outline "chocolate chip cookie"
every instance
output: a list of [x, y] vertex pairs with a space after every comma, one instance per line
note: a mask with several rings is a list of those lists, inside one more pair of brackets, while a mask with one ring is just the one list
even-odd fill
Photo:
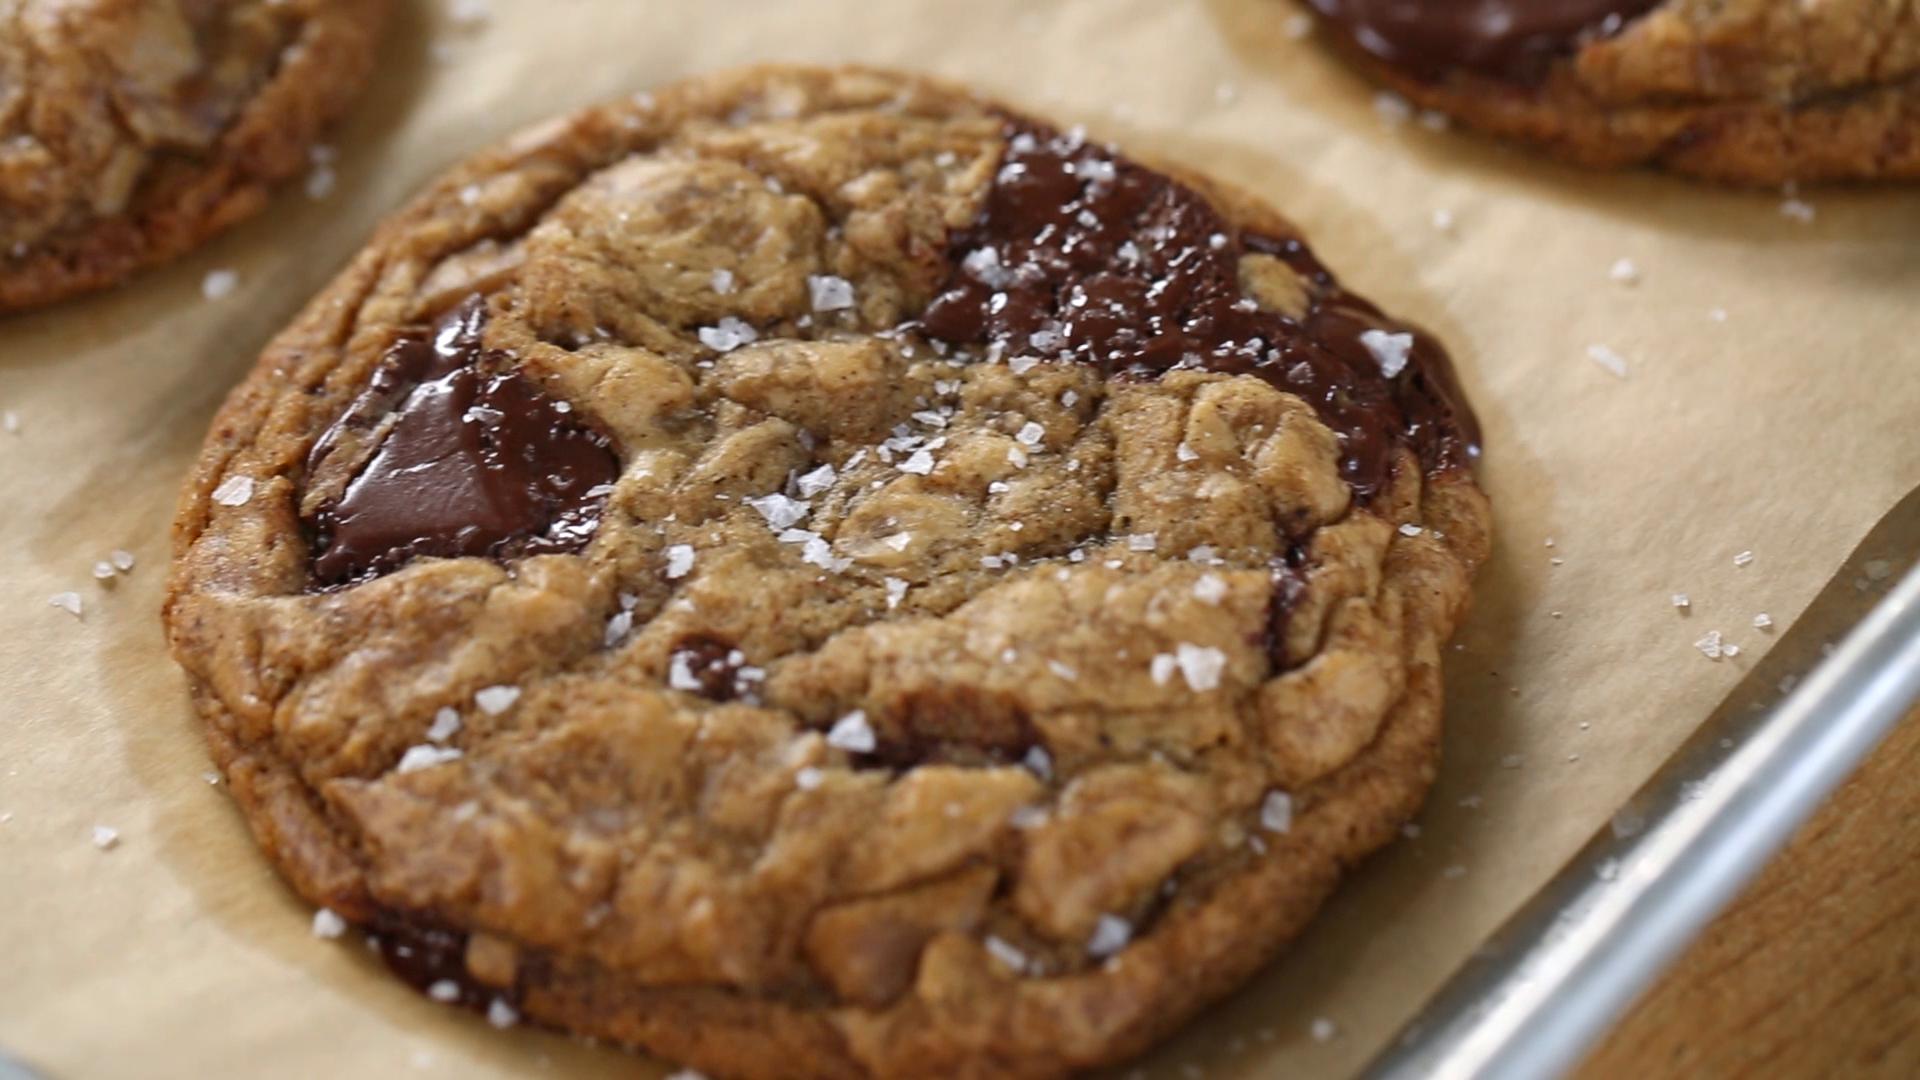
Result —
[[390, 0], [5, 0], [0, 3], [0, 311], [34, 306], [116, 283], [143, 267], [173, 258], [262, 207], [272, 184], [307, 168], [309, 148], [364, 81]]
[[1595, 167], [1654, 165], [1705, 178], [1744, 184], [1778, 184], [1792, 181], [1920, 178], [1920, 6], [1908, 0], [1473, 0], [1459, 3], [1409, 3], [1398, 0], [1307, 0], [1337, 41], [1372, 75], [1422, 107], [1441, 110], [1481, 130], [1539, 145], [1560, 159]]
[[1287, 221], [1251, 197], [921, 79], [856, 69], [762, 68], [696, 80], [550, 122], [458, 167], [380, 229], [365, 252], [274, 342], [219, 414], [182, 500], [165, 620], [216, 757], [262, 845], [300, 894], [369, 932], [397, 970], [439, 999], [615, 1040], [727, 1077], [1049, 1076], [1134, 1055], [1249, 975], [1302, 929], [1346, 867], [1395, 836], [1435, 775], [1441, 715], [1441, 656], [1488, 546], [1489, 509], [1471, 474], [1477, 430], [1440, 344], [1346, 290]]

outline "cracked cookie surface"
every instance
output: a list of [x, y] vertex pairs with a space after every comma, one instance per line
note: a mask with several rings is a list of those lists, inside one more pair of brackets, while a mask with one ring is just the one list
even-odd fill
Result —
[[309, 148], [364, 81], [390, 0], [0, 0], [0, 311], [34, 306], [118, 282], [143, 267], [173, 258], [263, 206], [270, 186], [307, 168]]
[[367, 249], [270, 347], [218, 416], [182, 502], [165, 619], [216, 756], [260, 843], [298, 890], [381, 938], [396, 969], [438, 996], [638, 1046], [720, 1076], [1056, 1075], [1135, 1054], [1258, 968], [1305, 925], [1347, 866], [1388, 841], [1415, 810], [1438, 765], [1441, 656], [1488, 545], [1489, 511], [1470, 474], [1474, 426], [1438, 344], [1343, 289], [1284, 219], [1249, 197], [1197, 177], [1176, 177], [940, 84], [861, 69], [762, 68], [699, 79], [553, 121], [459, 167], [381, 228]]
[[1653, 165], [1699, 177], [1741, 184], [1920, 178], [1920, 4], [1907, 0], [1478, 0], [1460, 4], [1397, 4], [1387, 0], [1307, 0], [1340, 45], [1368, 72], [1421, 107], [1441, 110], [1480, 130], [1535, 144], [1561, 159], [1594, 167]]

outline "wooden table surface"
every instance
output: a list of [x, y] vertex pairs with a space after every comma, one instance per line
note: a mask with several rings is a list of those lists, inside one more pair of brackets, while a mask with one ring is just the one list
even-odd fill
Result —
[[1915, 710], [1734, 906], [1719, 918], [1659, 985], [1644, 998], [1579, 1072], [1579, 1080], [1757, 1077], [1920, 1077], [1920, 710]]

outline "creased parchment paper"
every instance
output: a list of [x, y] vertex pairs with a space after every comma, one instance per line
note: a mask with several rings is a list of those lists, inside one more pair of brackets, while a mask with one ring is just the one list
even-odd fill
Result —
[[[653, 1063], [535, 1031], [501, 1031], [407, 991], [354, 942], [314, 939], [307, 911], [276, 881], [217, 785], [156, 618], [175, 493], [214, 408], [268, 338], [356, 249], [377, 219], [445, 165], [545, 115], [718, 66], [770, 59], [873, 62], [947, 75], [1145, 153], [1203, 168], [1263, 194], [1296, 220], [1347, 283], [1449, 341], [1488, 432], [1482, 480], [1494, 498], [1499, 540], [1459, 650], [1451, 656], [1447, 762], [1417, 832], [1363, 868], [1291, 954], [1145, 1062], [1151, 1075], [1336, 1075], [1361, 1064], [1500, 920], [1559, 866], [1768, 647], [1755, 614], [1788, 624], [1877, 517], [1920, 480], [1920, 191], [1811, 191], [1812, 222], [1783, 215], [1780, 194], [1728, 193], [1654, 175], [1582, 175], [1475, 139], [1385, 120], [1371, 89], [1287, 25], [1297, 11], [1282, 0], [989, 0], [856, 3], [839, 0], [498, 0], [475, 22], [418, 0], [405, 4], [376, 83], [341, 131], [333, 192], [315, 200], [294, 185], [265, 214], [186, 260], [117, 291], [0, 323], [0, 408], [18, 419], [0, 455], [0, 1047], [58, 1077], [651, 1075]], [[91, 570], [115, 548], [134, 553], [136, 566], [103, 587]], [[1711, 662], [1692, 643], [1717, 628], [1741, 653]], [[237, 272], [237, 290], [210, 301], [201, 283], [218, 268]], [[81, 619], [48, 604], [66, 589], [82, 597]], [[1588, 356], [1597, 344], [1624, 360], [1624, 378]], [[1621, 257], [1639, 268], [1637, 285], [1609, 278]], [[96, 824], [119, 830], [108, 851], [92, 842]]]

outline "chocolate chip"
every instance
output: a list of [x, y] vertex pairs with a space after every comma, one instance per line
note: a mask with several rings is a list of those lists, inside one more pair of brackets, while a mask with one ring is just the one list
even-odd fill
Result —
[[1452, 68], [1466, 69], [1509, 82], [1529, 84], [1540, 82], [1554, 61], [1572, 54], [1585, 42], [1617, 32], [1625, 21], [1658, 5], [1662, 0], [1461, 0], [1447, 3], [1398, 0], [1309, 0], [1315, 10], [1345, 34], [1355, 46], [1388, 63], [1423, 78], [1437, 78]]
[[[1478, 426], [1455, 382], [1447, 352], [1428, 334], [1393, 320], [1340, 285], [1300, 240], [1243, 233], [1230, 226], [1199, 193], [1104, 147], [1021, 120], [1010, 120], [1007, 151], [979, 219], [950, 243], [955, 270], [919, 321], [921, 333], [953, 344], [997, 346], [1008, 355], [1087, 362], [1110, 376], [1151, 378], [1178, 367], [1253, 375], [1310, 403], [1342, 442], [1342, 473], [1362, 502], [1376, 495], [1388, 481], [1398, 446], [1412, 446], [1432, 472], [1464, 466], [1477, 452]], [[1313, 285], [1301, 319], [1259, 308], [1240, 288], [1240, 260], [1249, 253], [1272, 255]], [[1405, 368], [1390, 377], [1361, 339], [1368, 330], [1412, 334], [1413, 344]]]
[[581, 550], [594, 534], [604, 503], [605, 489], [618, 475], [619, 463], [609, 440], [528, 378], [505, 370], [506, 356], [482, 348], [485, 305], [475, 296], [456, 309], [435, 330], [404, 333], [390, 348], [366, 389], [316, 444], [309, 461], [309, 473], [331, 453], [347, 430], [368, 430], [393, 413], [393, 423], [380, 445], [338, 499], [320, 506], [308, 522], [314, 533], [313, 582], [318, 587], [337, 586], [388, 573], [418, 556], [512, 556]]

